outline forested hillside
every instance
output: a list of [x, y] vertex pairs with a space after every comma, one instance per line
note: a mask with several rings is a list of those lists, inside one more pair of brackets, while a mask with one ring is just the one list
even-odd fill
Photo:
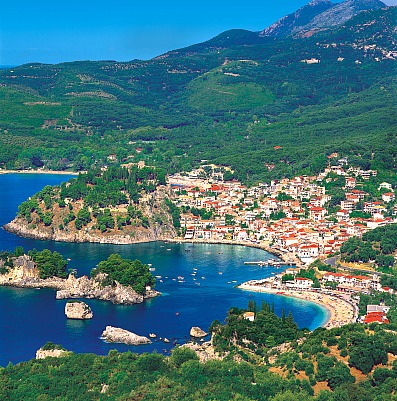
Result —
[[[0, 72], [0, 165], [13, 169], [45, 167], [52, 169], [66, 169], [83, 170], [94, 164], [101, 166], [113, 163], [144, 160], [149, 164], [165, 168], [167, 172], [187, 170], [205, 160], [232, 166], [238, 178], [251, 182], [261, 179], [313, 172], [323, 165], [327, 155], [335, 151], [343, 155], [357, 155], [370, 161], [371, 167], [384, 169], [382, 152], [387, 142], [388, 159], [387, 174], [394, 174], [397, 150], [395, 140], [396, 47], [393, 30], [396, 20], [396, 7], [362, 13], [340, 27], [320, 32], [310, 37], [278, 39], [262, 37], [255, 33], [241, 30], [227, 31], [207, 42], [170, 52], [148, 61], [117, 62], [113, 61], [64, 63], [56, 65], [29, 64]], [[264, 165], [275, 163], [275, 167], [270, 173]]]
[[[175, 347], [169, 357], [156, 353], [139, 355], [129, 352], [121, 353], [111, 350], [107, 356], [66, 353], [59, 358], [49, 357], [0, 368], [0, 398], [8, 401], [31, 400], [112, 400], [116, 401], [139, 400], [190, 400], [249, 401], [253, 400], [274, 401], [364, 401], [368, 400], [393, 401], [397, 380], [396, 356], [397, 352], [397, 333], [374, 324], [368, 326], [353, 324], [329, 330], [320, 328], [311, 333], [295, 332], [288, 337], [293, 341], [274, 348], [276, 335], [282, 333], [288, 325], [294, 326], [293, 320], [287, 317], [278, 318], [271, 313], [268, 306], [265, 315], [270, 319], [267, 323], [261, 317], [259, 323], [245, 321], [241, 312], [238, 320], [235, 308], [227, 325], [220, 331], [213, 326], [225, 343], [234, 336], [239, 337], [245, 326], [250, 326], [249, 339], [244, 342], [237, 341], [230, 351], [216, 355], [214, 359], [199, 362], [199, 356], [191, 349], [184, 347]], [[263, 343], [260, 337], [260, 327], [266, 328], [267, 341]], [[42, 349], [49, 350], [63, 348], [48, 342]], [[284, 323], [284, 328], [277, 326], [281, 319]]]
[[100, 242], [104, 240], [108, 242], [127, 243], [139, 242], [143, 240], [154, 240], [166, 236], [175, 234], [169, 207], [167, 203], [168, 192], [165, 188], [165, 175], [162, 170], [151, 167], [140, 167], [132, 165], [126, 167], [111, 167], [105, 171], [98, 169], [92, 169], [85, 173], [80, 173], [78, 177], [63, 183], [58, 187], [47, 186], [19, 206], [17, 218], [5, 227], [10, 231], [37, 238], [81, 242]]

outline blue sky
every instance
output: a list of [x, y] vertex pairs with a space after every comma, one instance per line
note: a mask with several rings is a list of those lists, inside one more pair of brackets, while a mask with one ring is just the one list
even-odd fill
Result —
[[3, 2], [0, 13], [0, 65], [17, 65], [29, 62], [55, 63], [76, 60], [109, 60], [128, 61], [136, 58], [148, 59], [167, 51], [204, 41], [228, 29], [239, 28], [257, 31], [261, 30], [283, 16], [294, 11], [309, 1], [307, 0], [230, 0], [170, 1], [148, 0], [144, 2], [133, 0], [96, 1], [90, 0], [73, 0], [65, 1], [45, 0], [33, 1], [21, 0], [17, 2]]

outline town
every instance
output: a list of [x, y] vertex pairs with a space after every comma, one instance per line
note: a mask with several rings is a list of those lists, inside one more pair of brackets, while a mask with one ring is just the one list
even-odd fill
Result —
[[[189, 173], [172, 175], [168, 179], [174, 194], [174, 204], [180, 208], [181, 234], [185, 241], [231, 243], [260, 247], [282, 257], [283, 263], [275, 260], [251, 262], [261, 266], [284, 267], [283, 272], [261, 280], [251, 280], [238, 286], [243, 290], [274, 293], [278, 295], [293, 296], [324, 305], [332, 314], [326, 327], [331, 328], [354, 321], [388, 323], [382, 305], [368, 305], [367, 315], [359, 316], [358, 303], [360, 293], [368, 294], [372, 292], [394, 294], [394, 289], [381, 285], [380, 274], [370, 266], [360, 263], [341, 272], [336, 267], [336, 258], [343, 243], [352, 237], [361, 237], [365, 232], [397, 221], [397, 209], [393, 187], [389, 182], [378, 182], [376, 170], [363, 170], [347, 165], [347, 158], [339, 159], [335, 165], [330, 163], [339, 156], [332, 153], [328, 168], [316, 176], [299, 176], [291, 179], [273, 180], [269, 184], [261, 183], [250, 188], [231, 178], [233, 173], [229, 169], [212, 165], [206, 165]], [[313, 264], [334, 259], [324, 271], [313, 270]], [[366, 271], [360, 271], [365, 266]]]
[[[348, 160], [342, 157], [337, 165], [331, 165], [316, 176], [300, 176], [290, 179], [274, 180], [269, 183], [261, 183], [249, 188], [234, 180], [225, 181], [222, 177], [231, 175], [230, 170], [212, 165], [206, 166], [185, 174], [176, 174], [168, 178], [175, 196], [174, 202], [181, 210], [180, 222], [184, 240], [191, 240], [220, 242], [224, 241], [258, 245], [286, 254], [301, 266], [309, 264], [318, 258], [325, 258], [339, 251], [342, 244], [351, 237], [361, 237], [366, 231], [397, 221], [397, 208], [394, 191], [390, 183], [382, 182], [376, 189], [380, 198], [375, 200], [373, 195], [362, 189], [378, 173], [374, 170], [362, 170], [354, 167], [344, 168]], [[326, 190], [328, 183], [331, 188], [334, 182], [339, 182], [337, 195], [333, 197], [332, 190]]]

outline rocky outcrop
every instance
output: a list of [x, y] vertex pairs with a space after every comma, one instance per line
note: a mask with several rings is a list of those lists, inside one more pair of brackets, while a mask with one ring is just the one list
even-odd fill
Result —
[[109, 244], [130, 244], [155, 241], [168, 239], [170, 237], [176, 236], [175, 231], [168, 227], [170, 231], [162, 231], [156, 227], [152, 229], [137, 229], [132, 233], [111, 232], [105, 233], [96, 233], [87, 229], [83, 229], [79, 231], [62, 231], [58, 229], [50, 230], [46, 227], [38, 226], [34, 228], [29, 224], [20, 218], [16, 218], [11, 222], [3, 226], [5, 230], [12, 233], [23, 237], [41, 240], [50, 240], [64, 242], [70, 242], [81, 243], [85, 242]]
[[138, 335], [129, 331], [123, 329], [110, 326], [107, 326], [103, 332], [101, 337], [104, 341], [112, 343], [123, 343], [129, 345], [133, 345], [150, 344], [151, 340], [146, 337]]
[[309, 31], [317, 31], [321, 29], [333, 27], [344, 23], [362, 11], [378, 9], [386, 6], [381, 0], [348, 0], [334, 4], [328, 0], [312, 0], [306, 5], [302, 7], [295, 12], [284, 17], [267, 28], [262, 31], [260, 35], [279, 38], [284, 38], [288, 36], [299, 35]]
[[55, 345], [53, 343], [51, 347], [47, 347], [47, 345], [46, 345], [42, 347], [38, 350], [36, 352], [36, 359], [44, 359], [48, 357], [56, 357], [56, 358], [60, 357], [65, 356], [71, 353], [71, 352], [64, 349], [60, 346]]
[[65, 308], [65, 315], [66, 315], [68, 319], [92, 319], [93, 317], [93, 313], [91, 309], [86, 303], [79, 301], [70, 301], [66, 303]]
[[[38, 268], [32, 259], [27, 255], [23, 255], [13, 259], [13, 266], [6, 268], [9, 270], [3, 274], [0, 274], [0, 285], [12, 286], [28, 288], [49, 288], [60, 289], [64, 287], [65, 278], [63, 279], [56, 277], [45, 279], [40, 279]], [[0, 261], [0, 268], [4, 268], [4, 261]]]
[[122, 304], [127, 305], [131, 304], [142, 303], [145, 298], [151, 298], [161, 294], [154, 290], [146, 291], [145, 295], [139, 294], [130, 287], [124, 286], [116, 282], [114, 286], [109, 285], [103, 287], [101, 283], [103, 276], [99, 275], [94, 279], [90, 279], [86, 276], [76, 278], [72, 275], [70, 275], [66, 282], [65, 288], [58, 290], [56, 296], [57, 299], [79, 298], [100, 299], [99, 300], [109, 301], [115, 304]]
[[200, 328], [198, 327], [192, 327], [190, 331], [190, 336], [197, 338], [205, 337], [208, 334]]
[[190, 349], [194, 351], [197, 355], [199, 358], [200, 362], [205, 362], [209, 360], [222, 360], [229, 354], [228, 352], [223, 355], [219, 354], [220, 353], [215, 352], [214, 348], [211, 342], [205, 342], [201, 344], [193, 343], [194, 342], [189, 342], [185, 344], [180, 347], [185, 347]]
[[[55, 277], [44, 279], [40, 279], [37, 267], [28, 255], [24, 255], [14, 259], [14, 267], [9, 269], [5, 274], [0, 274], [0, 285], [12, 286], [24, 288], [51, 288], [57, 290], [56, 299], [80, 298], [97, 299], [111, 302], [115, 304], [123, 304], [127, 305], [131, 304], [142, 303], [144, 299], [151, 298], [158, 296], [160, 292], [153, 290], [147, 290], [144, 295], [139, 294], [130, 287], [124, 286], [116, 282], [114, 286], [110, 285], [106, 286], [102, 285], [104, 279], [104, 275], [98, 275], [95, 279], [84, 276], [77, 278], [72, 274], [66, 279]], [[0, 262], [0, 268], [2, 267]]]
[[332, 2], [328, 0], [313, 0], [293, 13], [283, 17], [261, 32], [260, 36], [267, 36], [281, 38], [291, 35], [303, 29], [303, 27], [312, 21], [314, 17], [329, 9], [333, 6]]
[[[172, 195], [170, 188], [165, 186], [160, 186], [153, 193], [145, 195], [140, 202], [140, 208], [144, 216], [146, 216], [149, 222], [149, 227], [128, 225], [120, 229], [117, 225], [112, 229], [108, 229], [104, 233], [95, 228], [96, 225], [94, 220], [84, 227], [80, 229], [76, 228], [74, 223], [70, 223], [65, 228], [63, 225], [64, 212], [59, 209], [52, 209], [54, 217], [51, 225], [46, 226], [43, 222], [36, 224], [29, 223], [24, 217], [18, 216], [9, 223], [3, 226], [4, 229], [19, 236], [41, 240], [51, 240], [55, 241], [80, 243], [85, 242], [111, 244], [128, 244], [166, 240], [177, 236], [168, 208], [165, 203], [165, 199]], [[114, 211], [114, 219], [119, 215], [125, 218], [126, 214], [125, 205], [122, 205]], [[77, 202], [73, 205], [75, 214], [81, 209], [82, 205]], [[36, 214], [34, 212], [32, 217], [37, 218]], [[157, 221], [161, 219], [161, 224]]]

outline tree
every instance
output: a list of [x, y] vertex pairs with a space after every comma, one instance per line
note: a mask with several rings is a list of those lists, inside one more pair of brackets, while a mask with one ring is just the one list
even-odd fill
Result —
[[149, 271], [149, 267], [138, 260], [133, 261], [128, 259], [124, 259], [118, 254], [111, 254], [106, 261], [101, 261], [96, 268], [91, 271], [91, 275], [93, 278], [97, 277], [99, 273], [105, 273], [107, 277], [103, 285], [113, 285], [117, 282], [125, 286], [130, 286], [139, 294], [144, 294], [146, 290], [146, 286], [153, 286], [155, 283], [155, 279]]
[[66, 269], [67, 265], [67, 261], [62, 258], [62, 255], [55, 251], [52, 253], [50, 250], [46, 249], [40, 252], [36, 250], [29, 251], [29, 255], [37, 265], [39, 272], [40, 278], [43, 279], [54, 277], [66, 278], [67, 276]]
[[198, 361], [199, 359], [197, 355], [194, 351], [187, 347], [177, 347], [173, 349], [171, 354], [170, 361], [174, 366], [179, 367], [184, 363], [191, 360], [195, 360]]

